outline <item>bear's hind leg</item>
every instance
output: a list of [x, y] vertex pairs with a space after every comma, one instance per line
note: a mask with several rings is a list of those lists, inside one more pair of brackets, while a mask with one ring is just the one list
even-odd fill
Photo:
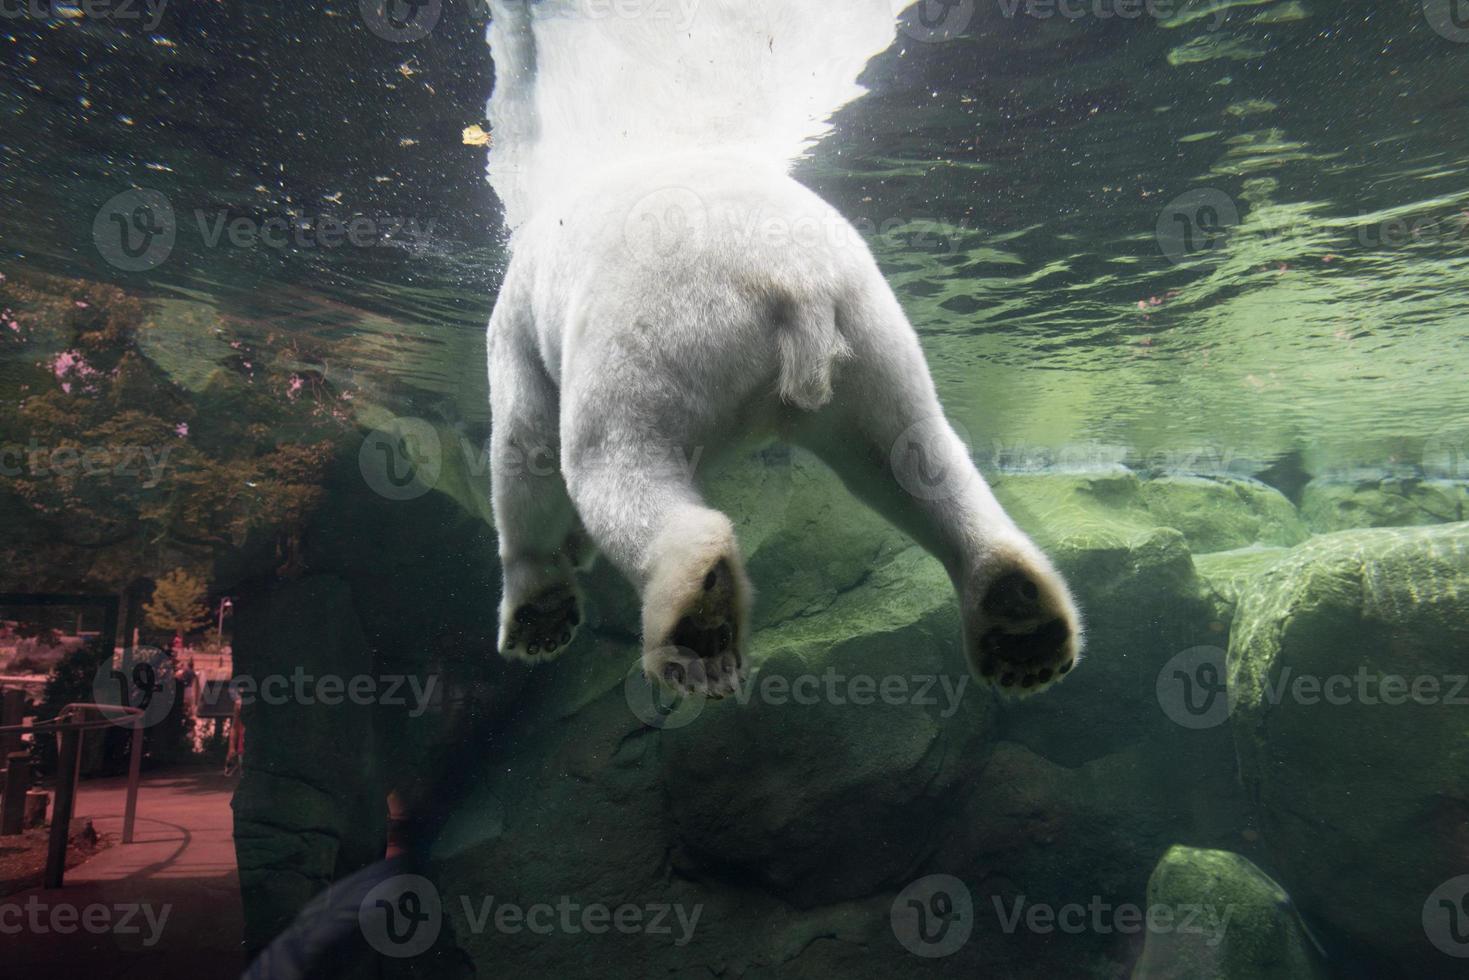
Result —
[[967, 447], [945, 419], [915, 335], [891, 299], [874, 311], [843, 324], [855, 356], [842, 367], [832, 401], [797, 424], [791, 436], [823, 459], [853, 492], [942, 562], [957, 590], [963, 619], [965, 652], [973, 673], [980, 680], [1024, 697], [1050, 686], [1075, 667], [1082, 645], [1080, 617], [1064, 581], [1043, 553], [1009, 518], [970, 459]]
[[538, 662], [554, 658], [569, 646], [582, 619], [573, 568], [576, 557], [567, 551], [576, 529], [576, 516], [559, 466], [558, 399], [556, 390], [533, 352], [526, 345], [526, 335], [506, 329], [492, 329], [490, 362], [492, 414], [491, 465], [493, 504], [505, 587], [499, 613], [499, 651], [505, 658]]
[[724, 514], [705, 506], [695, 487], [691, 470], [677, 460], [691, 458], [689, 454], [658, 449], [681, 445], [641, 429], [623, 411], [603, 405], [603, 411], [583, 425], [570, 423], [566, 469], [571, 496], [588, 533], [604, 554], [637, 587], [642, 598], [643, 670], [649, 679], [683, 693], [720, 698], [734, 693], [743, 681], [751, 591], [731, 522]]

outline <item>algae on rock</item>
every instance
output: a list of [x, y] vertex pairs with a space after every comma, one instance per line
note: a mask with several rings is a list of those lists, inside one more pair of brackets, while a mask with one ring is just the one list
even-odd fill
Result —
[[1172, 846], [1158, 863], [1148, 883], [1149, 926], [1143, 953], [1132, 974], [1132, 980], [1325, 980], [1329, 976], [1310, 935], [1283, 889], [1246, 858], [1233, 852]]
[[1356, 530], [1321, 536], [1292, 551], [1252, 581], [1241, 594], [1227, 661], [1235, 738], [1243, 779], [1257, 809], [1264, 839], [1282, 880], [1300, 904], [1354, 942], [1398, 964], [1438, 962], [1419, 921], [1421, 906], [1436, 886], [1463, 870], [1455, 856], [1469, 845], [1469, 750], [1462, 702], [1469, 644], [1469, 523], [1427, 528]]

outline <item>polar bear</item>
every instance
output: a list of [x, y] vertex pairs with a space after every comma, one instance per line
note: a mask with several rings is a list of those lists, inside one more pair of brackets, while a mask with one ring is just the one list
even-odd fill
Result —
[[1022, 697], [1053, 685], [1074, 668], [1082, 649], [1082, 623], [1066, 584], [1043, 553], [1004, 512], [944, 416], [915, 333], [860, 234], [818, 196], [766, 160], [729, 151], [695, 151], [609, 168], [520, 224], [489, 329], [493, 503], [505, 576], [498, 648], [506, 658], [543, 662], [566, 650], [582, 621], [576, 573], [599, 550], [640, 592], [642, 607], [642, 668], [649, 679], [683, 693], [720, 697], [735, 692], [748, 666], [752, 592], [730, 518], [705, 504], [689, 459], [710, 463], [757, 440], [777, 438], [810, 450], [839, 475], [846, 487], [943, 563], [959, 596], [967, 661], [978, 680]]

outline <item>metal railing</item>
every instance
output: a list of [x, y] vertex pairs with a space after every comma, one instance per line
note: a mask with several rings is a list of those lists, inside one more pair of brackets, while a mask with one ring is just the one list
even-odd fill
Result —
[[[92, 703], [71, 703], [62, 708], [55, 718], [24, 725], [0, 727], [0, 734], [58, 735], [60, 740], [55, 793], [43, 886], [48, 889], [62, 887], [65, 870], [65, 858], [80, 771], [82, 736], [87, 731], [108, 729], [127, 723], [131, 733], [129, 769], [122, 843], [133, 843], [137, 796], [140, 780], [144, 730], [142, 708]], [[6, 790], [7, 811], [14, 805], [23, 805], [23, 793], [19, 804], [9, 803], [16, 789], [8, 774]]]

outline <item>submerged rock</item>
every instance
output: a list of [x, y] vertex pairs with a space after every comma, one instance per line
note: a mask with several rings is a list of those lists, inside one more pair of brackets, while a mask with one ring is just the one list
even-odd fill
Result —
[[1148, 883], [1149, 926], [1143, 953], [1132, 974], [1132, 980], [1303, 980], [1329, 976], [1310, 936], [1283, 889], [1246, 858], [1230, 852], [1174, 846], [1161, 858]]
[[1294, 550], [1254, 579], [1241, 594], [1229, 652], [1229, 692], [1241, 771], [1275, 867], [1304, 912], [1390, 963], [1444, 968], [1443, 956], [1430, 946], [1422, 916], [1429, 895], [1463, 870], [1469, 850], [1469, 758], [1464, 737], [1466, 654], [1469, 649], [1469, 523], [1433, 528], [1361, 530], [1322, 536]]
[[1301, 505], [1302, 517], [1315, 532], [1328, 532], [1357, 528], [1429, 525], [1469, 520], [1469, 482], [1449, 480], [1423, 480], [1415, 478], [1388, 477], [1380, 479], [1355, 481], [1314, 480], [1304, 488]]
[[1067, 681], [1005, 716], [1005, 736], [1058, 763], [1076, 766], [1173, 728], [1154, 697], [1157, 673], [1176, 653], [1203, 644], [1223, 642], [1223, 628], [1197, 578], [1185, 534], [1171, 526], [1160, 526], [1146, 508], [1138, 477], [1120, 468], [1112, 473], [1005, 477], [997, 482], [996, 493], [1017, 522], [1045, 548], [1070, 584], [1086, 623], [1087, 647], [1083, 662]]
[[1194, 554], [1237, 549], [1252, 545], [1289, 546], [1303, 541], [1308, 533], [1291, 503], [1280, 491], [1260, 481], [1237, 476], [1166, 475], [1144, 480], [1132, 471], [1120, 468], [1090, 473], [1027, 475], [1004, 475], [996, 479], [996, 493], [1007, 507], [1030, 517], [1019, 522], [1034, 534], [1047, 537], [1126, 528], [1169, 527], [1179, 531]]
[[1169, 476], [1142, 482], [1141, 495], [1151, 516], [1160, 524], [1174, 527], [1183, 532], [1194, 553], [1204, 553], [1233, 549], [1248, 545], [1287, 546], [1304, 541], [1308, 534], [1295, 508], [1286, 497], [1274, 488], [1255, 480], [1225, 476]]
[[1195, 556], [1194, 563], [1196, 571], [1210, 593], [1217, 619], [1227, 624], [1233, 620], [1240, 593], [1260, 574], [1289, 552], [1287, 548], [1254, 546], [1246, 548]]

